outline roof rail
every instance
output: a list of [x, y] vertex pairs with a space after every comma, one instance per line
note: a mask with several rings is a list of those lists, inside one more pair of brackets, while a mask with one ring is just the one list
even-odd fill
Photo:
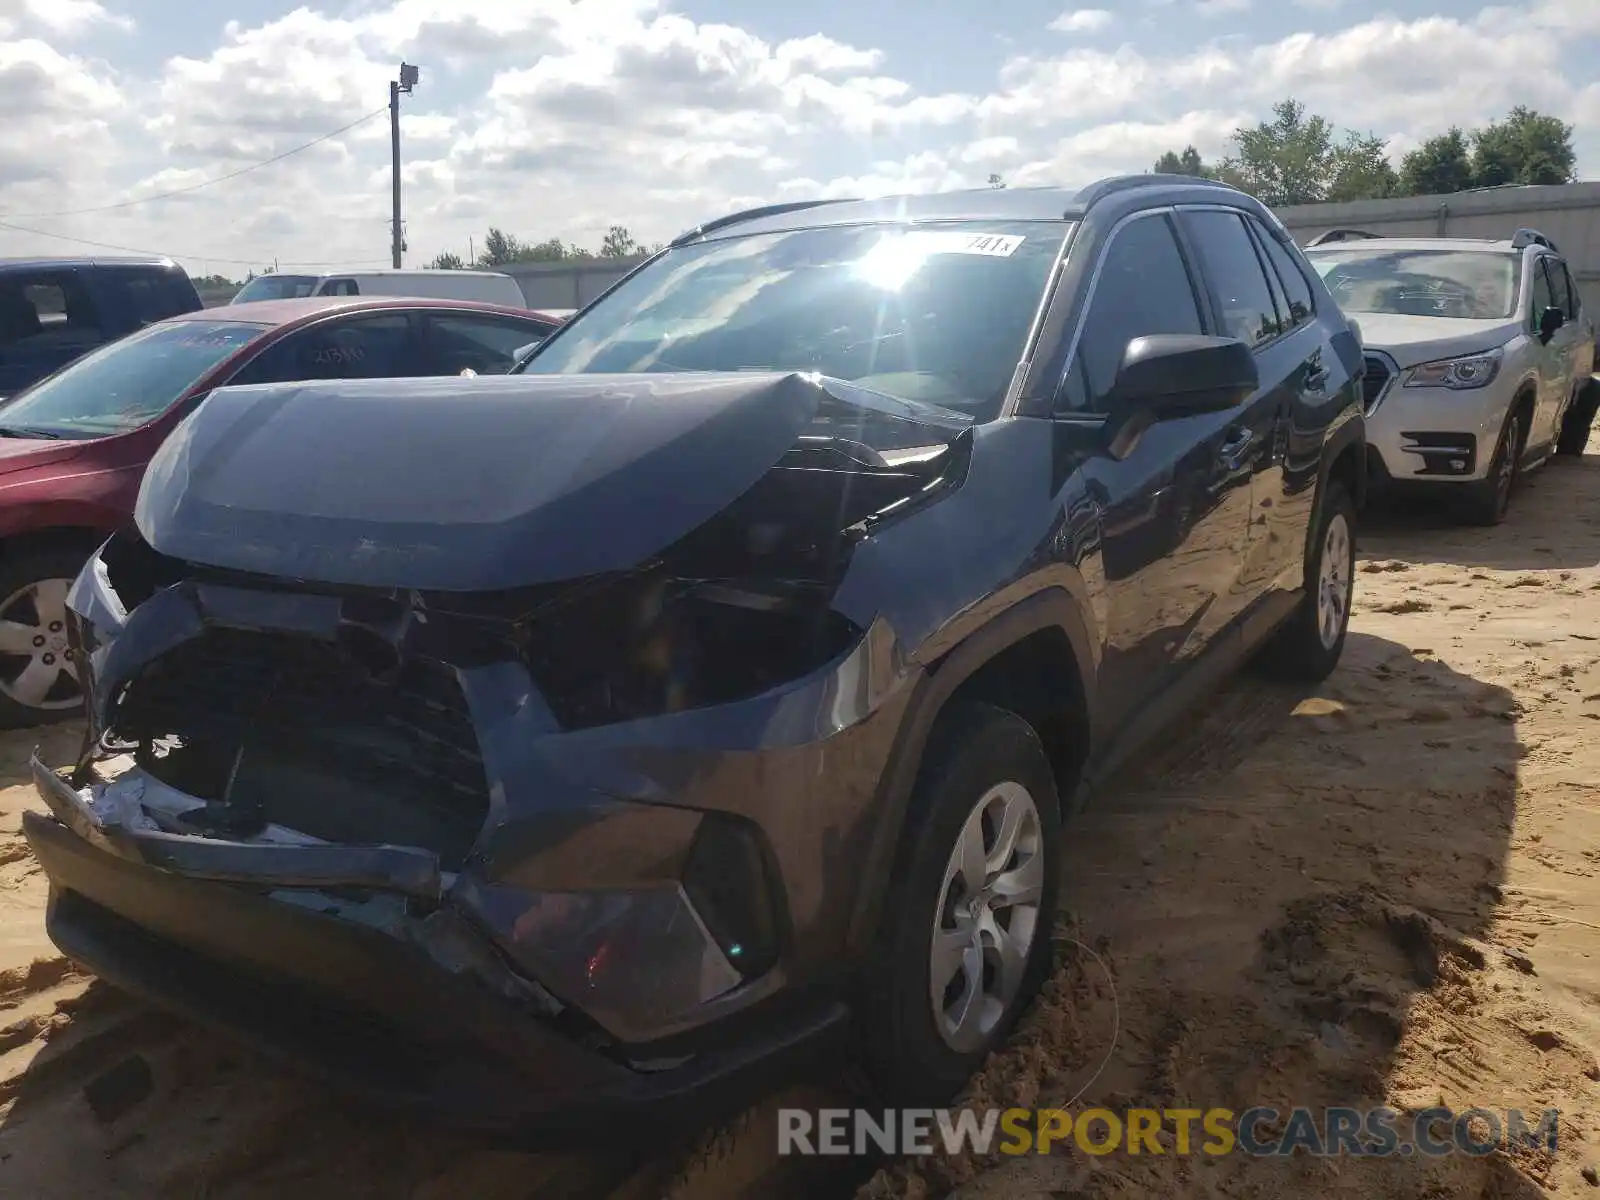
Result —
[[1087, 207], [1108, 196], [1136, 188], [1159, 185], [1168, 186], [1178, 185], [1215, 187], [1237, 192], [1241, 189], [1220, 180], [1180, 174], [1152, 172], [1134, 175], [1114, 176], [1099, 180], [1086, 187], [1075, 196], [1075, 205]]
[[1359, 240], [1377, 239], [1383, 236], [1367, 231], [1349, 228], [1336, 228], [1325, 232], [1314, 238], [1306, 244], [1308, 248], [1328, 243], [1352, 240]]
[[762, 206], [744, 210], [715, 219], [685, 232], [673, 240], [669, 245], [676, 247], [713, 232], [744, 222], [808, 209], [830, 204], [852, 202], [855, 198], [830, 199], [798, 201]]
[[1523, 249], [1530, 245], [1540, 245], [1558, 254], [1560, 253], [1553, 240], [1534, 229], [1523, 227], [1516, 230], [1512, 239], [1512, 248], [1518, 250]]

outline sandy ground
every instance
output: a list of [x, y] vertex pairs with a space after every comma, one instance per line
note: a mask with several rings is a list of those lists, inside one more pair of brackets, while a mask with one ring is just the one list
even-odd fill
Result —
[[[932, 1160], [883, 1172], [863, 1186], [862, 1197], [956, 1195], [963, 1200], [1130, 1196], [1524, 1197], [1589, 1191], [1582, 1169], [1600, 1161], [1600, 668], [1600, 456], [1537, 474], [1499, 530], [1458, 529], [1438, 514], [1387, 515], [1365, 532], [1353, 632], [1340, 671], [1309, 695], [1241, 679], [1137, 777], [1107, 796], [1071, 832], [1060, 970], [1019, 1037], [975, 1082], [973, 1103], [1191, 1107], [1348, 1103], [1562, 1110], [1559, 1156], [1378, 1162], [1059, 1155], [1016, 1161]], [[43, 881], [16, 832], [16, 813], [35, 802], [22, 782], [31, 733], [0, 739], [0, 1196], [42, 1200], [133, 1197], [474, 1200], [603, 1195], [684, 1200], [782, 1192], [770, 1171], [770, 1114], [757, 1113], [680, 1159], [634, 1174], [627, 1162], [496, 1153], [357, 1111], [210, 1035], [153, 1012], [69, 970], [42, 937]], [[70, 759], [78, 731], [64, 726], [43, 736], [47, 757]], [[814, 1181], [792, 1190], [818, 1196], [851, 1190]]]

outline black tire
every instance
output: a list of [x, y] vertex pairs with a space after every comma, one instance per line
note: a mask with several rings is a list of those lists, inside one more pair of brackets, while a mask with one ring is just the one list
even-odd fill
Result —
[[[1317, 683], [1326, 678], [1338, 665], [1346, 641], [1354, 586], [1356, 509], [1353, 497], [1341, 482], [1329, 479], [1326, 484], [1305, 552], [1304, 596], [1288, 620], [1266, 644], [1257, 659], [1257, 667], [1268, 677], [1286, 682]], [[1324, 564], [1331, 553], [1342, 554], [1344, 561], [1336, 565], [1329, 580], [1330, 598], [1343, 597], [1327, 628], [1334, 636], [1325, 636], [1325, 611], [1321, 602], [1324, 584]], [[1337, 535], [1336, 523], [1342, 524], [1343, 537]]]
[[[1051, 765], [1034, 729], [1014, 714], [987, 705], [967, 703], [943, 715], [929, 737], [928, 747], [908, 813], [909, 843], [897, 866], [872, 964], [868, 965], [860, 1012], [863, 1060], [875, 1091], [885, 1103], [897, 1106], [943, 1104], [960, 1091], [989, 1053], [1007, 1037], [1038, 992], [1052, 965], [1051, 942], [1059, 883], [1060, 807]], [[938, 1029], [932, 991], [932, 955], [936, 913], [941, 925], [959, 920], [950, 902], [960, 892], [959, 880], [951, 880], [951, 897], [944, 895], [956, 845], [982, 798], [1004, 784], [1018, 784], [1032, 798], [1038, 826], [1031, 856], [1012, 858], [1014, 864], [1039, 858], [1039, 901], [1026, 954], [1021, 958], [1020, 982], [991, 1025], [971, 1031], [978, 1043], [959, 1049]], [[1014, 910], [1008, 928], [1022, 933]]]
[[1520, 478], [1522, 453], [1526, 438], [1527, 426], [1520, 409], [1515, 408], [1508, 415], [1501, 429], [1485, 480], [1468, 485], [1463, 508], [1464, 517], [1472, 524], [1488, 527], [1500, 524], [1504, 519]]
[[[31, 643], [43, 638], [42, 645], [0, 645], [0, 728], [13, 729], [46, 725], [82, 714], [82, 697], [63, 670], [66, 659], [64, 629], [54, 627], [60, 618], [38, 621], [37, 594], [29, 599], [28, 590], [47, 583], [46, 596], [65, 593], [59, 581], [69, 582], [79, 573], [91, 550], [63, 545], [43, 548], [0, 559], [0, 622], [5, 630], [14, 624], [34, 624], [38, 632], [26, 640]], [[24, 679], [33, 681], [53, 668], [57, 671], [54, 685], [44, 693], [45, 705], [26, 703], [19, 695]]]
[[1578, 389], [1564, 416], [1556, 447], [1556, 454], [1563, 456], [1581, 456], [1585, 451], [1595, 418], [1600, 409], [1600, 385], [1592, 377]]

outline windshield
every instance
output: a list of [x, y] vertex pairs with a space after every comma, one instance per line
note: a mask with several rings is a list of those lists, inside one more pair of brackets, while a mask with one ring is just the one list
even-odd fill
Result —
[[530, 374], [732, 371], [813, 371], [907, 401], [929, 403], [981, 420], [993, 419], [1002, 403], [1060, 247], [1072, 227], [1066, 222], [970, 221], [917, 227], [849, 226], [734, 237], [677, 248], [634, 275], [547, 341], [521, 369]]
[[256, 277], [247, 283], [234, 297], [231, 303], [244, 303], [268, 300], [301, 298], [311, 296], [321, 279], [317, 276], [269, 274]]
[[154, 325], [93, 351], [0, 405], [0, 436], [97, 437], [138, 428], [167, 409], [208, 370], [259, 336], [268, 327], [254, 323], [194, 321]]
[[1517, 284], [1517, 256], [1501, 252], [1461, 250], [1404, 250], [1371, 248], [1333, 251], [1312, 250], [1307, 256], [1344, 311], [1488, 320], [1510, 318], [1515, 312]]

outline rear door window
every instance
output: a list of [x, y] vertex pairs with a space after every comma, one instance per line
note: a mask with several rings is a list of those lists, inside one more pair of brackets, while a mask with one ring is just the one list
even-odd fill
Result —
[[1287, 327], [1297, 327], [1312, 318], [1314, 308], [1311, 289], [1303, 271], [1293, 254], [1268, 230], [1252, 218], [1248, 218], [1253, 228], [1287, 300]]
[[548, 336], [553, 327], [534, 321], [474, 314], [436, 313], [428, 315], [427, 358], [428, 373], [437, 375], [486, 374], [506, 374], [515, 364], [517, 351]]
[[1183, 219], [1196, 245], [1222, 326], [1221, 333], [1257, 347], [1278, 336], [1280, 324], [1271, 289], [1240, 213], [1214, 210], [1186, 211]]

